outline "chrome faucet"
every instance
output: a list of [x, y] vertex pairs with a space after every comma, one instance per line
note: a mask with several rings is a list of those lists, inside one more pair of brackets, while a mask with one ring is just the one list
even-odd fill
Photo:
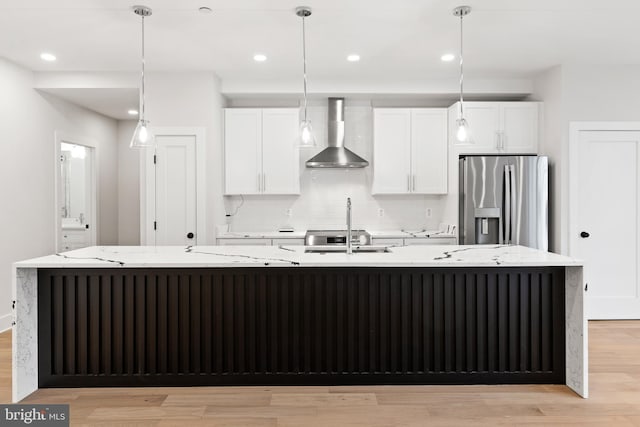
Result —
[[346, 217], [347, 225], [347, 239], [346, 237], [347, 243], [346, 241], [347, 247], [347, 254], [352, 254], [352, 224], [351, 209], [352, 207], [350, 198], [347, 198], [347, 219]]

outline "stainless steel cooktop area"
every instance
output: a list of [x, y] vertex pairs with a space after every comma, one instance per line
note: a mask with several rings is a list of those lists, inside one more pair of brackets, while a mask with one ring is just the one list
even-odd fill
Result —
[[[343, 246], [347, 244], [347, 230], [308, 230], [305, 235], [305, 246], [323, 246], [338, 245]], [[364, 230], [352, 230], [352, 243], [359, 245], [371, 245], [371, 235]]]

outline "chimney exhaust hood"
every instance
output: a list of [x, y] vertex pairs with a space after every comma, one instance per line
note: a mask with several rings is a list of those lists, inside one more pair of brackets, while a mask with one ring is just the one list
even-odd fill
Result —
[[311, 168], [362, 168], [368, 166], [370, 163], [348, 149], [344, 147], [345, 134], [344, 109], [344, 98], [329, 98], [328, 107], [328, 147], [306, 162], [306, 167]]

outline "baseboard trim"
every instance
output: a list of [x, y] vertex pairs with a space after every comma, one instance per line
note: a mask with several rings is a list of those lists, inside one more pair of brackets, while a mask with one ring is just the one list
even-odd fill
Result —
[[0, 317], [0, 333], [4, 332], [12, 328], [12, 317], [11, 313], [6, 315]]

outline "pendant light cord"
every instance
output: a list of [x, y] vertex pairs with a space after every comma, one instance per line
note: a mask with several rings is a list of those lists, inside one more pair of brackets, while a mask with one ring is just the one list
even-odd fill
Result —
[[464, 62], [463, 55], [463, 16], [461, 13], [460, 18], [460, 78], [459, 82], [460, 92], [460, 118], [462, 119], [464, 118], [463, 111], [463, 102], [464, 104], [463, 95], [463, 85], [464, 77], [463, 66]]
[[305, 16], [302, 16], [302, 37], [303, 67], [303, 80], [304, 102], [304, 121], [307, 122], [307, 74], [306, 51], [306, 41], [305, 20]]
[[142, 21], [142, 34], [141, 41], [142, 39], [141, 54], [142, 63], [141, 80], [141, 95], [140, 120], [144, 122], [145, 116], [145, 26], [144, 28], [145, 22], [145, 18], [144, 13], [141, 17]]

